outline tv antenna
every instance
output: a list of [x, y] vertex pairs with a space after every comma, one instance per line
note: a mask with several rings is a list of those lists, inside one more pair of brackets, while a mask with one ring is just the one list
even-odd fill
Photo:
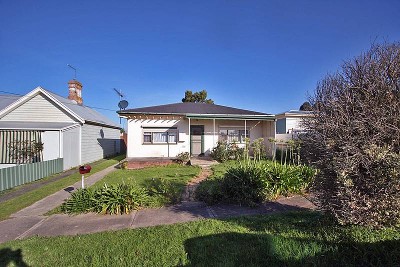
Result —
[[77, 72], [76, 68], [72, 66], [69, 64], [67, 64], [67, 66], [74, 70], [74, 80], [76, 80], [77, 76], [76, 72]]
[[[122, 92], [122, 90], [118, 90], [115, 88], [112, 89], [117, 93], [118, 97], [119, 95], [120, 100], [118, 104], [119, 109], [121, 112], [122, 108], [124, 111], [128, 105], [128, 101], [121, 99], [125, 97], [125, 96]], [[120, 125], [121, 123], [121, 116], [120, 118]]]
[[118, 89], [114, 88], [113, 89], [117, 94], [120, 98], [120, 100], [123, 100], [121, 99], [125, 97], [125, 96], [122, 92], [121, 90], [116, 90]]

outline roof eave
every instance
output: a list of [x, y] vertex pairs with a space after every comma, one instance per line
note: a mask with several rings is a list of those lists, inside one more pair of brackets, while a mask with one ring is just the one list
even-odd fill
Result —
[[243, 119], [250, 120], [275, 120], [275, 116], [266, 114], [267, 115], [256, 115], [236, 114], [186, 114], [187, 119], [188, 118], [195, 118], [214, 119], [232, 119], [245, 120]]
[[121, 129], [121, 127], [116, 125], [112, 125], [104, 123], [97, 122], [95, 121], [85, 120], [84, 124], [85, 123], [86, 125], [86, 123], [94, 125], [103, 126], [110, 128], [119, 129]]
[[152, 112], [125, 112], [119, 111], [117, 112], [120, 117], [125, 117], [131, 115], [156, 116], [154, 115], [161, 116], [184, 116], [188, 118], [195, 118], [200, 119], [198, 118], [209, 119], [237, 119], [258, 120], [275, 120], [275, 116], [266, 114], [264, 115], [257, 115], [235, 114], [205, 114], [183, 113], [168, 113], [162, 112], [164, 113]]

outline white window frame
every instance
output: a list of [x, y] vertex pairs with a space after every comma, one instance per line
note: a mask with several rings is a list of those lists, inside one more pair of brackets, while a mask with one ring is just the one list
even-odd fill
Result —
[[[177, 128], [161, 128], [147, 127], [143, 127], [142, 136], [142, 144], [149, 145], [154, 144], [152, 145], [167, 144], [176, 144], [178, 143], [179, 133]], [[154, 137], [156, 134], [162, 134], [160, 135], [166, 134], [166, 141], [154, 141], [158, 139]], [[150, 136], [150, 142], [146, 142], [145, 140], [145, 136]], [[170, 141], [172, 136], [175, 136], [175, 141]]]
[[[226, 140], [229, 143], [233, 143], [244, 144], [245, 142], [245, 138], [249, 138], [250, 136], [250, 132], [248, 128], [244, 129], [244, 127], [236, 126], [235, 127], [231, 126], [221, 126], [219, 127], [218, 136], [218, 140], [221, 141], [221, 132], [225, 130]], [[238, 140], [236, 141], [232, 141], [229, 134], [229, 131], [237, 131], [238, 134], [236, 136]], [[245, 132], [244, 134], [243, 136], [243, 132]]]

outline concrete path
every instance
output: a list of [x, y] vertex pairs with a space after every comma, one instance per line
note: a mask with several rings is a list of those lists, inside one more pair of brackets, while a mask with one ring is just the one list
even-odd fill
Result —
[[12, 218], [8, 220], [0, 222], [0, 243], [16, 239], [21, 239], [33, 236], [52, 236], [84, 234], [107, 231], [163, 225], [186, 222], [202, 219], [211, 218], [224, 218], [249, 215], [267, 214], [295, 210], [315, 209], [314, 205], [302, 196], [294, 196], [287, 198], [281, 198], [274, 202], [268, 202], [256, 208], [251, 208], [243, 206], [222, 204], [212, 206], [208, 206], [202, 202], [188, 202], [172, 206], [154, 209], [145, 209], [133, 212], [127, 215], [103, 215], [91, 213], [72, 216], [63, 214], [58, 214], [46, 217], [44, 216], [29, 216]]
[[[144, 209], [139, 211], [135, 211], [127, 215], [114, 215], [84, 214], [72, 216], [63, 214], [59, 214], [48, 216], [42, 215], [60, 205], [70, 195], [69, 191], [80, 187], [80, 181], [67, 189], [60, 191], [43, 199], [24, 209], [12, 215], [10, 219], [4, 221], [0, 221], [0, 243], [16, 239], [21, 239], [33, 236], [52, 236], [86, 234], [91, 233], [143, 227], [178, 223], [191, 221], [208, 218], [222, 218], [245, 215], [268, 214], [272, 213], [292, 210], [313, 209], [315, 208], [313, 204], [302, 196], [295, 196], [288, 198], [281, 198], [274, 202], [268, 202], [256, 208], [251, 208], [242, 206], [221, 204], [212, 206], [208, 206], [202, 202], [183, 202], [178, 205], [154, 209]], [[86, 182], [87, 186], [93, 184], [115, 169], [113, 166], [88, 177]]]
[[192, 158], [191, 161], [191, 165], [195, 165], [200, 167], [201, 169], [199, 175], [194, 178], [190, 181], [188, 183], [185, 188], [184, 192], [182, 196], [182, 201], [185, 202], [191, 201], [195, 201], [195, 192], [200, 182], [208, 178], [212, 173], [211, 166], [218, 163], [210, 158], [202, 157], [198, 157], [196, 158]]

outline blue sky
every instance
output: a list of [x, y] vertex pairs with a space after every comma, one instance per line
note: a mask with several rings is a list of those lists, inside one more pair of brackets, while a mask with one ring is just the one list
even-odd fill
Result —
[[[78, 79], [83, 85], [84, 104], [116, 111], [119, 98], [111, 89], [116, 88], [124, 92], [131, 108], [180, 102], [186, 90], [207, 90], [210, 97], [218, 104], [269, 113], [276, 113], [291, 109], [297, 109], [307, 99], [307, 92], [313, 92], [317, 84], [327, 73], [336, 71], [343, 61], [359, 54], [367, 49], [373, 41], [400, 41], [400, 1], [324, 1], [195, 1], [189, 0], [171, 1], [32, 1], [0, 0], [0, 91], [24, 94], [36, 87], [40, 86], [66, 97], [68, 93], [67, 83], [73, 76], [73, 71], [66, 64], [70, 64], [78, 69]], [[118, 116], [112, 111], [98, 110], [116, 121]]]

